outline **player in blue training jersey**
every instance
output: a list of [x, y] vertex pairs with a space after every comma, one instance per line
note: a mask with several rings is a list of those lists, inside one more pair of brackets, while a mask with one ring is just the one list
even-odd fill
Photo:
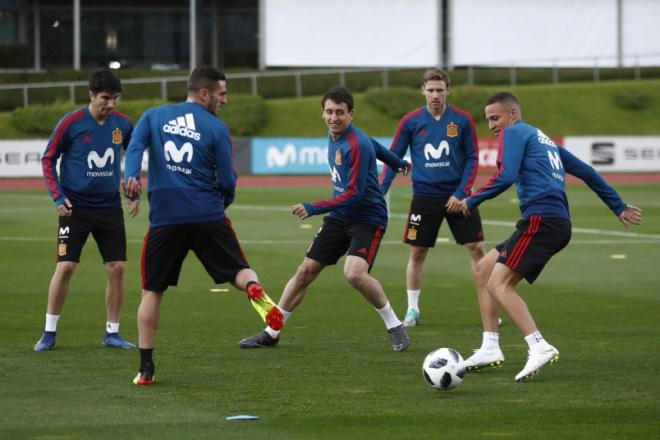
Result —
[[[404, 327], [392, 309], [380, 283], [369, 274], [387, 225], [387, 208], [377, 180], [376, 153], [373, 141], [351, 124], [353, 116], [353, 98], [349, 91], [342, 87], [333, 87], [325, 94], [321, 102], [323, 111], [322, 116], [329, 130], [328, 163], [331, 171], [333, 192], [332, 197], [326, 200], [297, 204], [291, 207], [293, 214], [302, 220], [314, 215], [328, 213], [304, 259], [294, 275], [287, 283], [277, 306], [286, 321], [304, 298], [308, 287], [320, 274], [326, 266], [333, 265], [345, 254], [344, 275], [351, 286], [360, 292], [375, 308], [382, 318], [390, 336], [393, 350], [398, 352], [407, 350], [409, 340]], [[269, 326], [261, 333], [242, 339], [238, 344], [243, 348], [274, 347], [279, 341], [280, 331]], [[395, 165], [397, 169], [407, 167], [404, 160]]]
[[[49, 286], [45, 329], [40, 340], [33, 346], [36, 352], [47, 351], [55, 346], [57, 325], [69, 288], [69, 284], [78, 264], [82, 250], [90, 233], [94, 237], [106, 268], [107, 277], [106, 298], [106, 331], [103, 343], [104, 347], [135, 348], [134, 344], [125, 341], [118, 333], [124, 290], [124, 263], [126, 259], [126, 238], [119, 189], [121, 151], [126, 148], [131, 136], [132, 126], [127, 116], [115, 110], [122, 89], [120, 79], [110, 69], [100, 69], [93, 72], [89, 81], [90, 104], [70, 113], [61, 118], [50, 137], [42, 159], [43, 174], [47, 188], [56, 206], [59, 217], [57, 260], [56, 268]], [[139, 211], [139, 201], [133, 201], [129, 207], [132, 217]], [[60, 158], [59, 176], [57, 165]]]
[[504, 357], [500, 349], [496, 321], [499, 306], [504, 310], [524, 336], [529, 348], [529, 356], [525, 366], [515, 377], [516, 381], [528, 380], [543, 366], [558, 359], [559, 351], [547, 342], [540, 333], [525, 303], [514, 289], [524, 277], [531, 285], [538, 276], [549, 259], [567, 245], [572, 235], [568, 203], [564, 187], [567, 173], [582, 179], [603, 201], [627, 228], [628, 224], [640, 225], [642, 212], [638, 207], [626, 204], [617, 193], [594, 169], [554, 142], [540, 130], [523, 122], [520, 105], [516, 97], [506, 91], [492, 96], [486, 103], [485, 112], [489, 127], [499, 138], [498, 171], [486, 185], [461, 202], [457, 208], [467, 216], [475, 206], [486, 200], [497, 196], [515, 183], [522, 217], [512, 236], [487, 254], [479, 263], [479, 269], [490, 275], [486, 285], [490, 295], [480, 298], [479, 304], [483, 321], [483, 340], [481, 348], [465, 361], [466, 368], [474, 369], [503, 362]]
[[148, 148], [149, 160], [148, 196], [150, 205], [149, 228], [144, 239], [142, 254], [142, 298], [138, 311], [140, 369], [134, 380], [135, 385], [152, 385], [154, 374], [153, 350], [163, 294], [169, 286], [176, 286], [182, 264], [190, 249], [195, 253], [216, 284], [229, 282], [239, 289], [246, 291], [251, 300], [260, 302], [264, 309], [264, 318], [272, 327], [281, 328], [283, 318], [274, 303], [265, 304], [265, 294], [256, 274], [249, 265], [225, 211], [234, 200], [236, 176], [233, 166], [231, 141], [227, 126], [216, 117], [217, 110], [227, 102], [227, 85], [225, 75], [209, 65], [193, 69], [188, 81], [188, 98], [186, 102], [149, 109], [138, 121], [126, 155], [125, 192], [128, 197], [136, 197], [141, 191], [140, 176], [143, 151]]
[[[479, 213], [476, 207], [468, 218], [447, 211], [470, 194], [478, 168], [478, 149], [475, 126], [468, 112], [446, 104], [451, 82], [446, 72], [438, 69], [430, 69], [423, 75], [421, 89], [427, 104], [406, 114], [399, 123], [390, 149], [401, 158], [409, 148], [412, 160], [412, 182], [413, 196], [404, 233], [404, 242], [410, 245], [410, 252], [406, 270], [406, 281], [408, 308], [404, 321], [406, 328], [419, 324], [420, 314], [419, 300], [424, 270], [424, 263], [430, 248], [434, 247], [441, 224], [446, 219], [456, 242], [466, 247], [470, 256], [471, 267], [479, 297], [487, 294], [485, 285], [486, 279], [476, 272], [477, 263], [485, 254], [483, 231]], [[391, 169], [384, 168], [381, 174], [381, 190], [387, 194], [395, 174]]]

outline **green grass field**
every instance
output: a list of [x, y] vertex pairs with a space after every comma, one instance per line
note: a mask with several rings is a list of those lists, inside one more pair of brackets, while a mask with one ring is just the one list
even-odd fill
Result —
[[[210, 292], [214, 286], [193, 254], [188, 256], [178, 287], [166, 291], [154, 358], [157, 365], [157, 386], [141, 389], [130, 384], [138, 366], [138, 352], [102, 349], [105, 275], [95, 243], [88, 242], [59, 324], [56, 350], [38, 354], [31, 350], [43, 327], [47, 288], [54, 265], [56, 213], [44, 191], [0, 192], [0, 271], [4, 282], [0, 298], [0, 439], [240, 438], [255, 439], [466, 439], [513, 438], [656, 439], [660, 430], [660, 269], [660, 185], [618, 185], [623, 198], [644, 208], [644, 226], [627, 231], [586, 186], [568, 186], [575, 229], [571, 245], [552, 260], [534, 286], [520, 286], [543, 334], [562, 352], [559, 364], [545, 367], [531, 383], [519, 384], [512, 379], [525, 362], [526, 344], [506, 318], [499, 338], [507, 360], [502, 368], [468, 374], [459, 389], [439, 393], [426, 385], [420, 372], [425, 354], [439, 347], [453, 347], [467, 357], [481, 342], [481, 330], [466, 251], [442, 239], [428, 257], [421, 304], [423, 325], [410, 330], [411, 350], [393, 354], [381, 319], [342, 277], [341, 266], [328, 268], [309, 290], [306, 301], [296, 310], [275, 349], [246, 351], [237, 348], [238, 339], [261, 330], [262, 324], [241, 291]], [[321, 219], [299, 222], [286, 210], [290, 204], [329, 196], [327, 187], [239, 188], [236, 201], [229, 211], [247, 256], [272, 297], [276, 298], [304, 255]], [[408, 250], [400, 241], [409, 194], [407, 186], [395, 186], [392, 197], [392, 220], [372, 273], [381, 281], [398, 315], [405, 313], [404, 271]], [[129, 247], [122, 334], [130, 340], [137, 340], [135, 317], [139, 296], [139, 254], [147, 217], [146, 208], [137, 219], [126, 218]], [[482, 206], [488, 248], [509, 236], [519, 213], [512, 190]], [[239, 414], [258, 415], [259, 421], [229, 422], [224, 417]], [[626, 259], [611, 259], [612, 254], [624, 254]], [[448, 238], [446, 226], [440, 236]]]

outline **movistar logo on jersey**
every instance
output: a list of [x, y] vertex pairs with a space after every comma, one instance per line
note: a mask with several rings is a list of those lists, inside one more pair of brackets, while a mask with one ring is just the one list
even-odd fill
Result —
[[430, 143], [425, 144], [424, 149], [424, 155], [426, 160], [436, 159], [440, 159], [443, 154], [450, 155], [449, 145], [446, 140], [442, 140], [437, 148], [436, 148]]
[[174, 162], [174, 165], [167, 163], [166, 168], [172, 171], [179, 172], [186, 174], [191, 174], [192, 170], [193, 169], [178, 165], [184, 161], [190, 163], [193, 157], [193, 145], [189, 142], [185, 142], [179, 149], [173, 141], [169, 140], [164, 143], [164, 153], [165, 159], [169, 162]]
[[112, 165], [114, 162], [114, 150], [108, 147], [101, 157], [96, 151], [89, 151], [87, 159], [88, 168], [92, 170], [93, 165], [97, 168], [104, 168], [109, 161]]
[[201, 140], [201, 134], [196, 131], [196, 127], [193, 115], [192, 113], [188, 113], [183, 116], [180, 116], [175, 119], [169, 121], [167, 124], [163, 125], [163, 131], [170, 134], [178, 135], [196, 140]]
[[339, 173], [336, 168], [337, 167], [332, 167], [330, 170], [332, 178], [332, 182], [341, 182], [341, 178]]
[[[115, 156], [113, 148], [109, 147], [105, 151], [101, 157], [96, 151], [89, 151], [87, 158], [87, 163], [89, 170], [105, 168], [108, 163], [112, 165], [114, 162]], [[110, 170], [96, 171], [87, 171], [86, 175], [89, 177], [110, 177], [114, 175], [114, 172], [111, 168]]]

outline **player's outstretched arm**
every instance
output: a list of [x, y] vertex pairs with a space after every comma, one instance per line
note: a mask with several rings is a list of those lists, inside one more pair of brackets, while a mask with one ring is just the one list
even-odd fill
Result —
[[619, 215], [619, 219], [626, 228], [630, 225], [640, 225], [642, 221], [642, 211], [640, 208], [633, 205], [627, 205], [625, 209]]

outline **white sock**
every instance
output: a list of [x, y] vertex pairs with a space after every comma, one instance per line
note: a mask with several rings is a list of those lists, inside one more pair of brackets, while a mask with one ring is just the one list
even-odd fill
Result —
[[52, 332], [56, 332], [57, 326], [58, 321], [60, 317], [60, 315], [54, 315], [46, 314], [45, 329], [45, 331]]
[[408, 289], [407, 291], [408, 305], [408, 310], [414, 309], [415, 310], [419, 311], [419, 298], [421, 291], [421, 289], [415, 290]]
[[483, 332], [483, 337], [482, 342], [481, 349], [488, 351], [500, 350], [499, 343], [499, 334], [496, 332]]
[[[279, 337], [281, 330], [276, 330], [272, 328], [268, 325], [265, 330], [271, 337], [275, 339]], [[278, 306], [275, 306], [279, 309], [283, 316], [284, 324], [287, 321], [293, 312], [289, 312], [285, 310]]]
[[389, 302], [381, 309], [376, 309], [382, 318], [385, 324], [387, 329], [390, 329], [401, 325], [401, 321], [397, 317], [392, 308]]
[[109, 333], [118, 333], [119, 329], [119, 323], [108, 322], [107, 320], [106, 325], [106, 332]]
[[550, 346], [538, 330], [524, 337], [528, 345], [530, 350], [536, 350], [534, 351], [542, 350]]

